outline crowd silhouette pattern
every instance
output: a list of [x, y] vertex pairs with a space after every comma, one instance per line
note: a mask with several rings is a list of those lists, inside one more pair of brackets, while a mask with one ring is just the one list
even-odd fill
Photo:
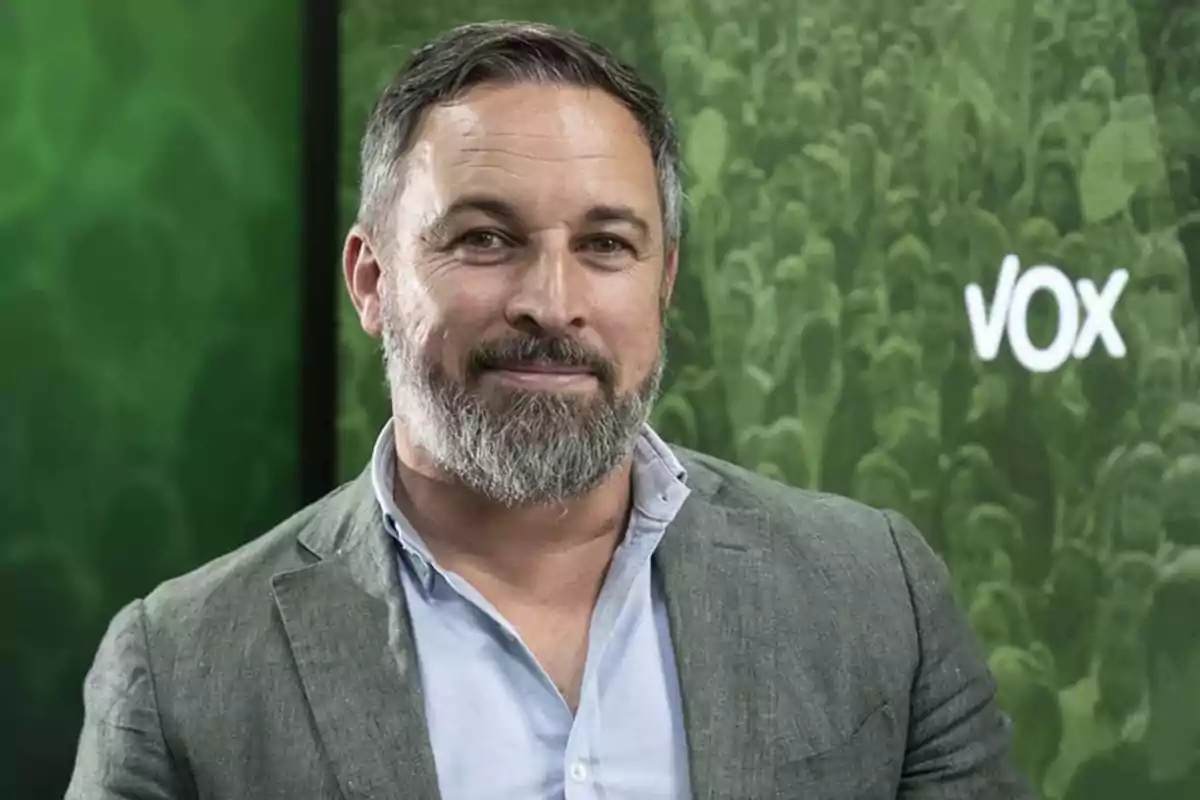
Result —
[[[531, 18], [567, 25], [599, 39], [661, 83], [683, 134], [690, 214], [676, 298], [669, 320], [669, 380], [653, 421], [668, 440], [725, 458], [791, 485], [842, 494], [907, 514], [941, 554], [999, 685], [1000, 703], [1014, 720], [1016, 758], [1043, 798], [1084, 797], [1071, 780], [1087, 763], [1145, 735], [1149, 710], [1143, 629], [1155, 584], [1179, 552], [1200, 544], [1200, 363], [1193, 295], [1200, 228], [1196, 191], [1200, 154], [1200, 10], [1102, 0], [970, 3], [659, 0], [648, 11], [523, 9]], [[1118, 269], [1128, 273], [1110, 323], [1124, 346], [1114, 358], [1103, 343], [1049, 372], [1032, 372], [1014, 359], [1007, 340], [992, 361], [977, 356], [964, 299], [965, 287], [977, 283], [989, 304], [1008, 255], [1024, 266], [1053, 265], [1074, 284], [1089, 279], [1099, 297]], [[348, 120], [360, 125], [395, 53], [359, 39], [358, 32], [408, 46], [468, 18], [442, 8], [405, 32], [379, 24], [386, 2], [349, 3]], [[359, 470], [387, 408], [379, 390], [378, 351], [347, 318], [343, 363], [349, 365], [342, 420], [346, 475]], [[1035, 292], [1027, 310], [1029, 339], [1044, 349], [1057, 334], [1059, 309], [1048, 293]], [[511, 3], [483, 4], [469, 18], [516, 17]], [[1180, 641], [1196, 642], [1199, 613], [1174, 622]], [[1200, 718], [1200, 674], [1193, 674], [1195, 713]], [[346, 210], [355, 196], [348, 176]]]

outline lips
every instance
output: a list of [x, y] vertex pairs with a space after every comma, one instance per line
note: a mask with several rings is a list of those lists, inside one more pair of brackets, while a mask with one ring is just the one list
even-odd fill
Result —
[[553, 391], [577, 389], [594, 386], [599, 379], [594, 372], [586, 367], [544, 363], [534, 364], [525, 363], [517, 364], [499, 364], [488, 371], [499, 382], [528, 389]]
[[591, 370], [584, 367], [553, 364], [502, 364], [495, 367], [495, 371], [535, 374], [558, 375], [578, 375], [591, 374]]

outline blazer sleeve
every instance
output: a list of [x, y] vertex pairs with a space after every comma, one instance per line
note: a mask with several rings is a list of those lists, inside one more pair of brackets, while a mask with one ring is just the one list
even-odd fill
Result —
[[947, 568], [908, 520], [891, 511], [885, 512], [908, 585], [921, 655], [912, 686], [908, 738], [898, 796], [899, 800], [1034, 800], [1032, 790], [1011, 762], [1011, 723], [995, 704], [996, 685], [966, 619], [953, 598]]
[[73, 772], [64, 800], [165, 800], [185, 797], [162, 731], [153, 673], [149, 659], [144, 606], [142, 600], [136, 600], [119, 611], [113, 619], [101, 643], [84, 685], [84, 721]]

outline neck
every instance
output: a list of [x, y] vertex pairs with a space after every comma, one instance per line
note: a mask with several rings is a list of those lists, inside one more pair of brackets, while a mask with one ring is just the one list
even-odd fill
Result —
[[481, 496], [434, 469], [416, 448], [409, 446], [398, 427], [395, 502], [416, 529], [440, 566], [472, 582], [556, 604], [593, 601], [615, 550], [624, 534], [632, 499], [632, 458], [588, 493], [560, 504], [509, 508]]

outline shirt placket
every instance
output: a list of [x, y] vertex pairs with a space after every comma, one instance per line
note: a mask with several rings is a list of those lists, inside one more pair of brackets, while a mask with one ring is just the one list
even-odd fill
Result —
[[603, 783], [603, 766], [597, 755], [602, 733], [602, 714], [598, 676], [622, 618], [636, 598], [635, 584], [649, 565], [649, 534], [631, 529], [629, 539], [619, 547], [594, 611], [577, 713], [573, 722], [564, 757], [565, 800], [598, 800], [601, 796], [597, 788]]

